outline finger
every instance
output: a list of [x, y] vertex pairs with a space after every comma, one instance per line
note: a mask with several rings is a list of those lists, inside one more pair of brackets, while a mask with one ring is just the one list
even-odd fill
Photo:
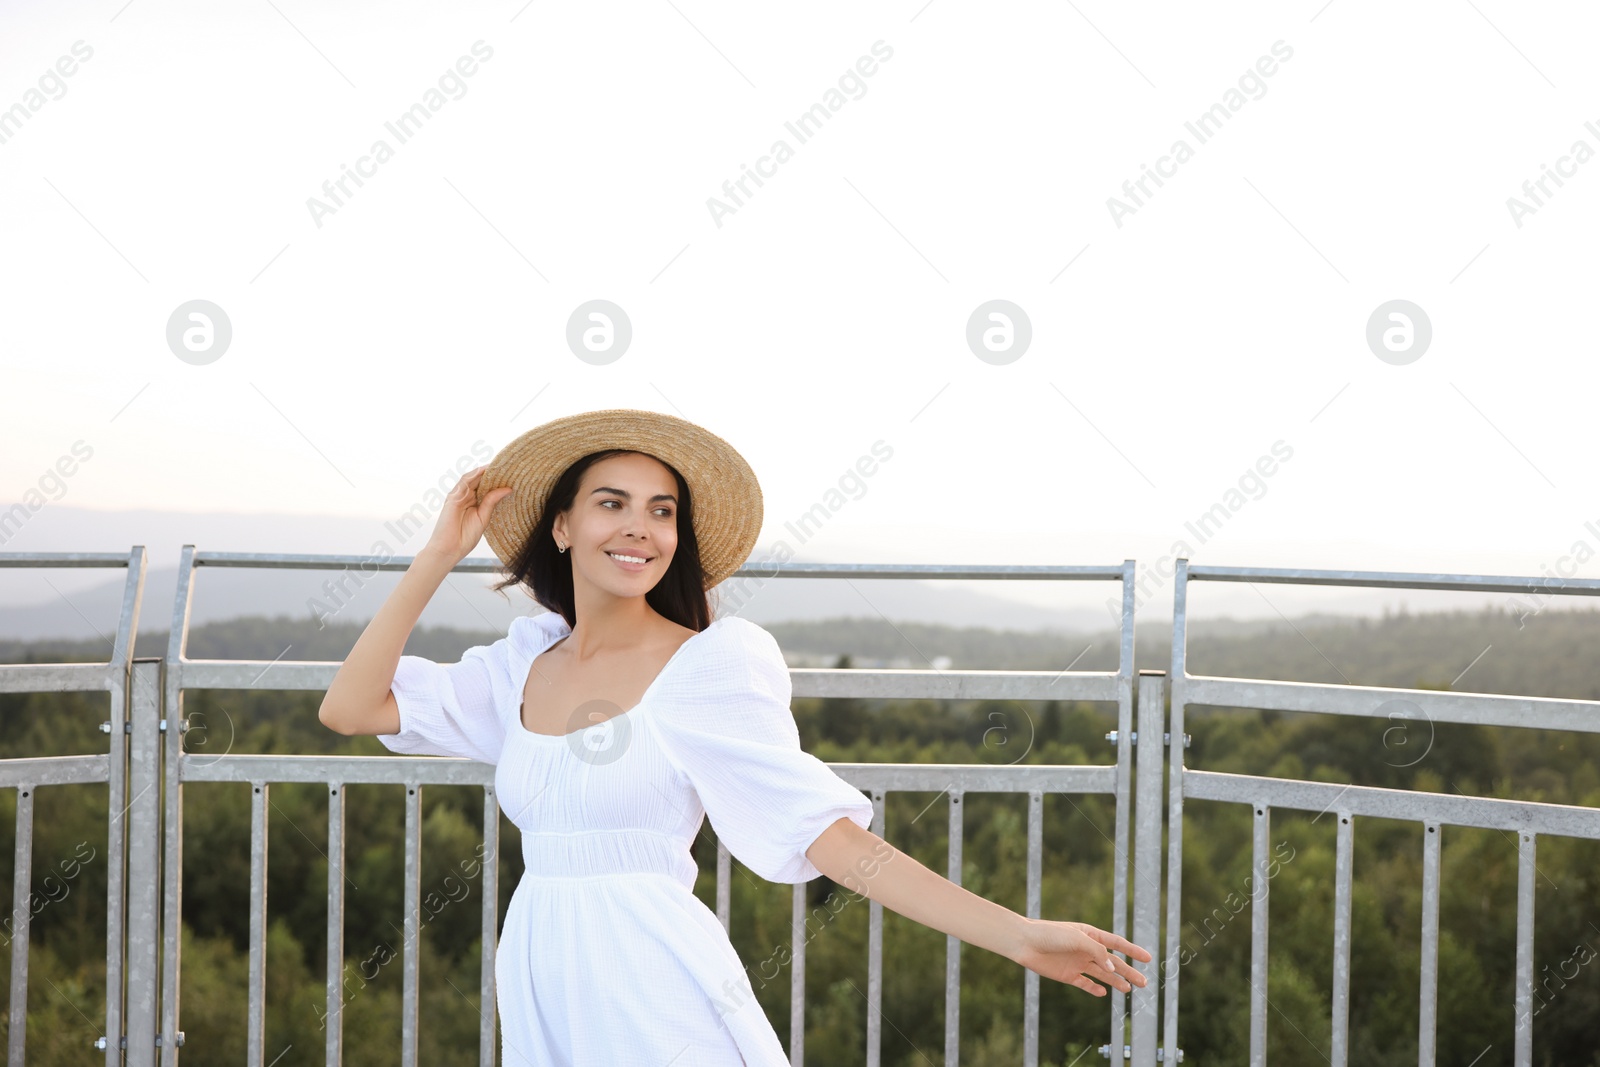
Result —
[[1112, 950], [1124, 952], [1143, 962], [1149, 962], [1153, 958], [1150, 952], [1119, 935], [1096, 928], [1089, 927], [1087, 931], [1090, 935]]
[[1093, 977], [1125, 993], [1131, 991], [1131, 983], [1116, 971], [1117, 960], [1114, 956], [1091, 971]]
[[1144, 989], [1148, 984], [1148, 976], [1136, 968], [1130, 963], [1123, 961], [1121, 973], [1134, 985]]
[[1132, 986], [1143, 987], [1147, 985], [1147, 977], [1130, 963], [1118, 957], [1112, 956], [1113, 970], [1120, 976], [1126, 979]]
[[1105, 988], [1082, 975], [1078, 975], [1068, 980], [1067, 983], [1097, 996], [1105, 996], [1107, 992]]

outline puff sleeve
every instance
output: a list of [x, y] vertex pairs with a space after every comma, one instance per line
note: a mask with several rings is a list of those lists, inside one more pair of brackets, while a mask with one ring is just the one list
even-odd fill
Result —
[[490, 764], [498, 763], [505, 738], [506, 726], [502, 706], [509, 683], [507, 638], [491, 644], [467, 649], [457, 664], [440, 664], [419, 656], [401, 655], [391, 687], [399, 709], [400, 727], [399, 733], [375, 735], [392, 753], [463, 757]]
[[790, 705], [791, 679], [776, 640], [760, 626], [735, 615], [717, 620], [723, 630], [664, 692], [650, 719], [669, 761], [688, 778], [718, 836], [741, 863], [769, 882], [804, 883], [823, 874], [804, 854], [822, 832], [843, 816], [870, 830], [873, 802], [814, 755], [803, 751]]

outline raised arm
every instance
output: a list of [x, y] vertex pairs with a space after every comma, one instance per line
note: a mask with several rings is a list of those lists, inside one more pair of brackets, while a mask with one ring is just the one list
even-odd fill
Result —
[[391, 688], [403, 649], [423, 610], [453, 568], [478, 544], [494, 506], [512, 491], [508, 488], [493, 490], [480, 504], [472, 504], [485, 466], [465, 473], [447, 497], [432, 535], [353, 646], [327, 690], [318, 711], [321, 723], [344, 735], [394, 734], [401, 729], [399, 709]]
[[831, 880], [919, 923], [1001, 955], [1046, 977], [1104, 996], [1103, 981], [1126, 993], [1146, 985], [1145, 976], [1112, 953], [1121, 951], [1147, 963], [1152, 954], [1121, 937], [1083, 923], [1030, 919], [953, 883], [848, 819], [840, 819], [826, 829], [807, 850], [807, 858]]

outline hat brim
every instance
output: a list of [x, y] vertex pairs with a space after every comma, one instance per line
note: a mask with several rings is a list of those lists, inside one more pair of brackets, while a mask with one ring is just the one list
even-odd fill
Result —
[[663, 413], [634, 409], [606, 409], [557, 418], [527, 431], [499, 450], [478, 482], [477, 502], [494, 489], [510, 486], [515, 490], [496, 504], [483, 535], [500, 561], [509, 567], [540, 520], [544, 506], [558, 478], [572, 463], [593, 452], [609, 449], [626, 449], [650, 454], [680, 472], [691, 492], [694, 532], [708, 589], [720, 583], [741, 567], [755, 547], [763, 520], [762, 490], [752, 468], [730, 443], [695, 423]]

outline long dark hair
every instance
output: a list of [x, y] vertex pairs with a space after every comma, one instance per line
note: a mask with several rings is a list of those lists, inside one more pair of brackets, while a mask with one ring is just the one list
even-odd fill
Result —
[[[539, 521], [506, 569], [506, 577], [492, 588], [497, 592], [511, 585], [526, 584], [536, 601], [549, 610], [559, 612], [571, 629], [576, 623], [571, 557], [558, 551], [553, 538], [553, 525], [557, 514], [572, 507], [585, 470], [599, 460], [622, 454], [649, 454], [630, 449], [608, 449], [586, 455], [569, 466], [556, 481], [542, 509]], [[689, 487], [680, 473], [670, 465], [651, 455], [670, 470], [677, 484], [679, 503], [676, 513], [678, 544], [666, 573], [645, 595], [646, 602], [661, 616], [698, 632], [710, 625], [712, 613], [704, 583], [704, 572], [693, 525], [693, 503]]]

